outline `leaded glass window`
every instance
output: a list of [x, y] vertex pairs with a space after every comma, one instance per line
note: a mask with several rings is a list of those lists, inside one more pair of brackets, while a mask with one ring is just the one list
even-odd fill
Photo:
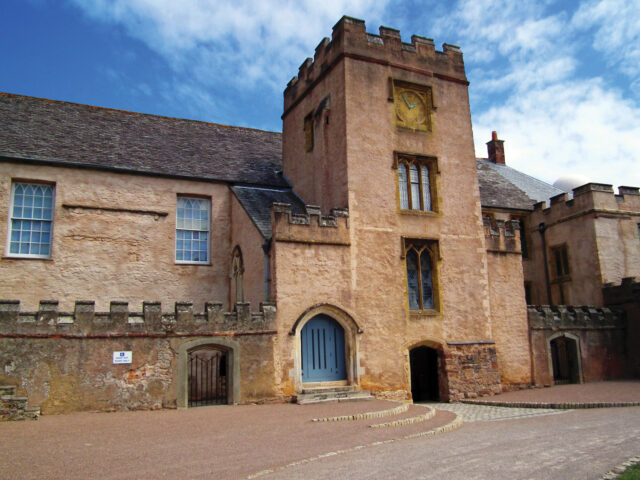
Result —
[[9, 240], [9, 255], [43, 258], [49, 258], [51, 254], [51, 242], [54, 200], [54, 186], [45, 184], [14, 183], [12, 187], [12, 198]]
[[401, 209], [409, 209], [409, 198], [407, 186], [407, 170], [405, 164], [399, 164], [398, 167], [399, 189], [400, 201], [400, 205]]
[[435, 159], [428, 157], [422, 157], [403, 155], [398, 155], [397, 160], [398, 180], [400, 207], [402, 210], [425, 211], [434, 211], [433, 198], [433, 191], [434, 187], [433, 183], [432, 170], [435, 163]]
[[434, 309], [436, 304], [433, 286], [434, 270], [433, 258], [435, 250], [435, 242], [431, 241], [410, 241], [405, 244], [405, 256], [407, 275], [408, 299], [410, 310], [430, 310]]
[[209, 258], [210, 202], [206, 199], [185, 197], [178, 197], [177, 208], [176, 233], [176, 262], [183, 263], [209, 263]]

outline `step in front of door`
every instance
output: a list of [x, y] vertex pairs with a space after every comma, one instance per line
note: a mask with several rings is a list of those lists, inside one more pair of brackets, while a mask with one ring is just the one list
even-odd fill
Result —
[[339, 391], [330, 391], [310, 393], [302, 393], [296, 396], [296, 404], [305, 404], [329, 402], [338, 402], [364, 400], [371, 400], [374, 398], [369, 391], [361, 390], [354, 390], [346, 391], [343, 390]]

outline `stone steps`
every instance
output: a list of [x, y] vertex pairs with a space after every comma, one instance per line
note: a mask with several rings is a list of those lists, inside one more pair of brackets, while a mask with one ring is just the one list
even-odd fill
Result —
[[339, 402], [363, 400], [371, 400], [374, 398], [369, 391], [357, 390], [351, 386], [340, 386], [336, 387], [316, 387], [303, 389], [301, 393], [296, 396], [296, 403], [302, 405], [306, 404], [330, 402]]
[[4, 385], [0, 387], [0, 421], [33, 420], [37, 420], [40, 414], [40, 408], [28, 408], [28, 398], [15, 396], [16, 387], [12, 385]]

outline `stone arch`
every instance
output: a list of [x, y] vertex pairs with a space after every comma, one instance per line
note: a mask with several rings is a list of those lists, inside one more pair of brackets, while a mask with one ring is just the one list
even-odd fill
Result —
[[293, 337], [295, 346], [294, 350], [295, 382], [297, 392], [302, 389], [302, 375], [301, 360], [302, 356], [301, 345], [301, 332], [305, 325], [312, 319], [320, 315], [325, 315], [336, 321], [344, 330], [346, 382], [349, 385], [356, 385], [359, 383], [358, 360], [358, 334], [363, 332], [352, 316], [341, 308], [330, 304], [319, 304], [311, 307], [304, 311], [297, 319], [294, 323], [289, 333]]
[[[566, 332], [557, 332], [547, 337], [546, 345], [548, 354], [548, 366], [550, 375], [555, 384], [560, 376], [557, 370], [559, 366], [557, 362], [566, 363], [560, 366], [561, 369], [567, 369], [569, 383], [583, 383], [583, 376], [581, 360], [580, 338], [573, 334]], [[569, 356], [565, 359], [554, 358], [554, 352], [557, 352], [557, 342], [562, 339], [569, 342], [565, 344], [565, 348], [564, 354]]]
[[445, 351], [444, 347], [446, 343], [441, 339], [432, 338], [406, 345], [406, 360], [408, 367], [408, 374], [411, 394], [414, 401], [445, 401], [449, 400], [448, 381], [446, 369]]
[[178, 408], [186, 408], [188, 405], [188, 356], [189, 352], [197, 349], [206, 348], [218, 349], [225, 351], [227, 355], [226, 364], [228, 380], [228, 404], [235, 404], [240, 402], [240, 351], [239, 344], [233, 339], [221, 337], [213, 338], [204, 338], [188, 341], [181, 344], [178, 348], [177, 391], [177, 404]]

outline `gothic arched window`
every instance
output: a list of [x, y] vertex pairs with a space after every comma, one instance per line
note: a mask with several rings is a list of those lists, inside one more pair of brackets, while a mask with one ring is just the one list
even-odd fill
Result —
[[406, 266], [409, 308], [412, 310], [432, 310], [437, 309], [436, 294], [434, 288], [436, 251], [437, 251], [436, 243], [432, 241], [410, 240], [405, 240], [404, 250]]

